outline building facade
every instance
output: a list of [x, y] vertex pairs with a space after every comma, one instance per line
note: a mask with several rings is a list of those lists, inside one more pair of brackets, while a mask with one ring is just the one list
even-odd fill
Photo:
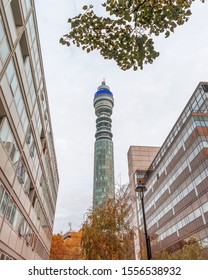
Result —
[[[148, 169], [146, 176], [146, 186], [147, 190], [144, 197], [147, 228], [151, 241], [151, 245], [153, 254], [159, 251], [166, 250], [170, 252], [176, 251], [192, 237], [196, 238], [203, 246], [208, 246], [208, 147], [208, 82], [200, 82], [196, 89], [177, 121], [173, 128]], [[138, 224], [140, 232], [144, 232], [141, 203], [138, 197]], [[142, 173], [136, 167], [135, 172], [135, 182], [137, 183]]]
[[0, 7], [0, 259], [48, 259], [52, 235], [59, 180], [49, 108], [40, 46], [34, 2], [33, 0], [0, 0]]
[[111, 131], [112, 122], [111, 117], [114, 104], [113, 94], [103, 80], [101, 85], [98, 89], [94, 96], [94, 103], [95, 113], [97, 117], [96, 122], [96, 132], [95, 137], [96, 139], [94, 149], [94, 172], [93, 195], [93, 209], [99, 206], [108, 198], [113, 198], [115, 194], [114, 177], [114, 162], [113, 143], [112, 139], [113, 135]]
[[156, 155], [159, 150], [159, 147], [137, 146], [130, 146], [128, 153], [128, 167], [129, 183], [130, 181], [128, 188], [129, 196], [129, 200], [132, 206], [132, 214], [130, 220], [131, 225], [134, 226], [135, 233], [134, 236], [135, 258], [136, 259], [140, 259], [140, 239], [139, 235], [138, 218], [138, 210], [137, 199], [135, 190], [135, 186], [134, 182], [135, 178], [135, 172], [138, 171], [137, 174], [142, 171], [142, 174], [147, 172], [149, 167]]

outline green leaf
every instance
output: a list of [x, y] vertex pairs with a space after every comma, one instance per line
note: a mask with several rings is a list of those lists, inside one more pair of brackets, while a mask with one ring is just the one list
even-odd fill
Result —
[[[182, 1], [178, 0], [170, 1], [158, 0], [138, 1], [128, 0], [130, 1], [119, 0], [115, 1], [107, 0], [100, 6], [105, 12], [100, 14], [109, 14], [106, 16], [100, 16], [95, 13], [92, 5], [84, 5], [82, 9], [86, 11], [68, 20], [71, 29], [68, 34], [64, 35], [62, 40], [60, 38], [60, 43], [68, 46], [72, 43], [79, 47], [85, 49], [88, 53], [93, 50], [98, 50], [105, 59], [113, 59], [122, 70], [126, 70], [131, 68], [136, 71], [138, 68], [142, 69], [144, 64], [151, 63], [160, 55], [154, 49], [153, 36], [159, 36], [165, 32], [165, 38], [170, 37], [170, 32], [174, 32], [175, 28], [186, 23], [191, 15], [191, 6], [194, 1]], [[200, 2], [205, 2], [204, 0]]]
[[170, 36], [170, 32], [168, 31], [166, 31], [165, 34], [165, 38], [166, 38]]

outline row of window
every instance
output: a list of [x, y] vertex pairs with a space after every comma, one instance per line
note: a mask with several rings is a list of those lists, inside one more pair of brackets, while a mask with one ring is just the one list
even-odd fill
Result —
[[112, 105], [113, 105], [111, 101], [105, 100], [100, 101], [96, 102], [96, 108], [101, 105], [102, 107], [102, 105], [106, 105], [110, 107], [112, 107]]
[[100, 160], [104, 160], [107, 159], [105, 160], [112, 159], [113, 159], [112, 155], [104, 154], [100, 154], [102, 155], [96, 155], [95, 158], [96, 162], [98, 159], [98, 161]]
[[98, 140], [100, 141], [96, 141], [96, 147], [102, 147], [105, 148], [103, 147], [108, 148], [113, 147], [113, 142], [109, 140]]
[[[33, 139], [31, 127], [30, 128], [28, 118], [22, 95], [22, 93], [18, 80], [16, 72], [13, 61], [12, 59], [8, 65], [6, 72], [6, 77], [11, 87], [12, 92], [14, 97], [14, 101], [23, 127], [25, 134], [27, 130], [26, 142], [28, 143], [31, 157], [34, 159], [34, 163], [37, 171], [37, 169], [39, 165], [39, 160], [36, 149], [34, 139]], [[28, 85], [30, 96], [33, 103], [35, 102], [36, 97], [34, 87], [31, 70], [29, 61], [29, 57], [25, 61], [25, 70], [26, 78]], [[34, 114], [37, 125], [37, 128], [40, 136], [42, 129], [42, 127], [39, 112], [37, 102], [34, 110]], [[13, 150], [11, 156], [12, 158], [14, 153], [15, 155], [15, 149], [13, 144]], [[9, 136], [12, 137], [10, 132]], [[9, 143], [7, 141], [7, 147]]]
[[112, 179], [111, 182], [107, 181], [103, 182], [104, 181], [94, 183], [96, 184], [96, 187], [106, 187], [106, 186], [110, 187], [114, 186], [114, 183]]
[[190, 102], [185, 108], [180, 118], [172, 130], [163, 146], [160, 150], [158, 154], [151, 165], [151, 169], [155, 169], [157, 165], [160, 161], [163, 156], [166, 152], [168, 148], [172, 143], [175, 138], [176, 140], [176, 137], [181, 128], [188, 118], [192, 112], [202, 112], [206, 111], [207, 113], [207, 108], [205, 103], [206, 97], [206, 95], [203, 89], [201, 88], [198, 89], [198, 90], [193, 96]]
[[[184, 151], [185, 151], [185, 146], [184, 144], [185, 142], [192, 133], [197, 126], [197, 122], [198, 116], [193, 116], [190, 120], [186, 127], [182, 132], [180, 138], [172, 148], [172, 152], [168, 153], [168, 155], [166, 161], [165, 159], [162, 166], [159, 170], [158, 174], [159, 176], [165, 171], [166, 173], [166, 169], [169, 164], [173, 159], [182, 146]], [[151, 178], [148, 183], [152, 185], [153, 186], [157, 180], [156, 176], [155, 178]], [[201, 116], [200, 116], [200, 119], [203, 119], [207, 117]], [[207, 144], [206, 145], [205, 140], [203, 144], [205, 148]], [[148, 188], [148, 192], [152, 189]], [[199, 125], [205, 124], [205, 122], [204, 122]], [[206, 125], [205, 126], [206, 128]]]
[[[160, 190], [156, 192], [148, 202], [148, 207], [147, 205], [146, 211], [148, 211], [155, 203], [161, 196], [172, 184], [184, 170], [185, 170], [188, 166], [190, 171], [190, 164], [193, 159], [206, 147], [207, 143], [206, 141], [201, 141], [197, 146], [187, 158], [187, 159], [184, 160], [184, 162], [179, 162], [179, 166], [181, 166], [171, 175], [170, 173], [169, 179], [164, 183], [160, 186]], [[149, 186], [149, 181], [148, 184]]]
[[[0, 131], [0, 139], [2, 142], [12, 162], [15, 169], [17, 168], [19, 159], [20, 157], [20, 153], [15, 140], [12, 132], [8, 122], [6, 118], [3, 118], [1, 122]], [[35, 146], [34, 141], [30, 140], [32, 139], [32, 134], [28, 133], [30, 134], [27, 134], [26, 141], [28, 143], [30, 152], [30, 156], [33, 158], [36, 169], [37, 170], [39, 163], [39, 161], [37, 153]]]
[[40, 182], [40, 186], [42, 189], [43, 195], [46, 202], [46, 203], [48, 210], [48, 215], [51, 226], [52, 228], [53, 222], [53, 218], [55, 214], [55, 212], [54, 208], [52, 208], [51, 202], [48, 191], [47, 185], [43, 175], [41, 175]]
[[[16, 106], [18, 114], [20, 118], [24, 132], [26, 133], [27, 128], [29, 123], [24, 102], [23, 97], [22, 91], [19, 83], [16, 71], [14, 65], [13, 60], [11, 59], [7, 67], [6, 72], [6, 77], [10, 86], [12, 93], [14, 97], [14, 102]], [[29, 58], [28, 56], [25, 60], [25, 65], [24, 65], [26, 79], [29, 90], [29, 94], [31, 98], [32, 102], [33, 105], [35, 103], [36, 97], [34, 85], [33, 81], [31, 68], [30, 65]], [[34, 113], [36, 121], [38, 125], [39, 136], [41, 132], [41, 123], [38, 109], [37, 108], [37, 102], [35, 108], [36, 108]], [[7, 40], [4, 31], [2, 23], [0, 18], [0, 32], [5, 40]], [[29, 7], [31, 5], [29, 4], [25, 4]], [[1, 44], [0, 46], [0, 53], [1, 51]], [[9, 48], [7, 52], [8, 54], [9, 52]]]
[[109, 159], [111, 157], [113, 157], [113, 150], [112, 149], [108, 149], [110, 150], [96, 148], [96, 153], [95, 151], [96, 158], [96, 160], [98, 156], [104, 156], [109, 155]]
[[6, 72], [6, 77], [11, 88], [14, 100], [14, 102], [16, 106], [19, 117], [21, 121], [22, 126], [25, 133], [28, 127], [29, 122], [23, 98], [22, 90], [21, 90], [14, 65], [13, 60], [11, 59], [7, 67]]
[[[26, 244], [31, 247], [31, 249], [36, 251], [42, 258], [46, 258], [47, 257], [47, 253], [41, 242], [37, 237], [33, 230], [31, 228], [22, 214], [12, 199], [7, 192], [2, 184], [0, 184], [0, 215], [4, 216], [7, 221], [11, 226], [13, 229], [19, 236], [20, 237], [25, 240]], [[38, 203], [35, 199], [33, 206], [41, 221], [42, 228], [46, 228], [46, 224], [44, 224], [44, 218], [42, 221], [41, 212], [38, 207]]]
[[16, 232], [22, 237], [25, 239], [26, 243], [34, 249], [37, 238], [25, 219], [24, 217], [16, 205], [13, 200], [5, 189], [1, 183], [0, 185], [0, 215], [5, 216], [5, 218]]
[[[25, 194], [30, 195], [31, 191], [35, 188], [33, 186], [27, 170], [24, 163], [22, 159], [20, 159], [20, 154], [15, 141], [12, 133], [10, 127], [6, 118], [4, 118], [1, 124], [0, 131], [0, 138], [10, 158], [13, 163], [14, 168], [17, 169], [17, 173], [16, 173], [18, 180], [22, 186], [25, 193]], [[48, 207], [50, 215], [50, 219], [52, 220], [52, 216], [50, 202], [48, 197], [47, 196], [46, 188], [45, 185], [43, 189], [44, 197], [47, 198], [47, 203], [46, 203]], [[29, 133], [30, 137], [28, 135], [27, 140], [28, 144], [30, 144], [32, 137]], [[35, 157], [35, 159], [38, 158], [36, 152], [34, 155], [34, 151], [33, 149], [33, 154], [31, 155]], [[32, 145], [30, 148], [30, 155], [31, 153], [31, 147], [33, 147]], [[43, 225], [45, 222], [45, 217], [44, 220]]]
[[49, 182], [49, 186], [52, 199], [53, 203], [53, 207], [55, 208], [56, 202], [57, 197], [56, 192], [54, 181], [52, 169], [50, 164], [50, 160], [49, 156], [48, 151], [46, 151], [45, 156], [45, 160], [47, 172]]
[[32, 14], [31, 14], [29, 19], [27, 25], [26, 25], [29, 36], [28, 35], [29, 40], [29, 44], [31, 52], [35, 74], [36, 83], [38, 86], [40, 82], [42, 77], [40, 62], [40, 60], [38, 48], [36, 35], [35, 30], [34, 19]]
[[14, 258], [12, 258], [7, 254], [4, 252], [0, 250], [0, 260], [11, 260]]
[[96, 176], [104, 175], [108, 173], [110, 174], [108, 175], [112, 175], [112, 170], [109, 169], [109, 173], [107, 169], [106, 171], [104, 167], [102, 170], [96, 170], [95, 175], [96, 173]]
[[150, 217], [151, 221], [148, 221], [147, 219], [147, 224], [148, 228], [150, 228], [156, 223], [167, 213], [172, 209], [174, 212], [174, 207], [179, 203], [180, 203], [182, 199], [186, 197], [192, 190], [195, 190], [196, 192], [196, 186], [197, 186], [204, 180], [208, 177], [208, 170], [204, 170], [204, 171], [184, 189], [183, 188], [182, 192], [178, 195], [165, 207], [163, 205], [158, 208], [154, 215], [156, 215], [152, 220], [152, 216]]
[[110, 127], [102, 126], [103, 127], [98, 127], [96, 132], [99, 133], [97, 132], [107, 131], [111, 132], [111, 128]]
[[30, 178], [26, 168], [22, 160], [20, 160], [17, 171], [17, 176], [18, 180], [22, 186], [24, 191], [28, 196], [31, 201], [37, 215], [37, 218], [40, 219], [41, 225], [42, 227], [46, 227], [47, 225], [46, 219], [44, 214], [40, 203], [35, 192]]
[[158, 236], [160, 241], [166, 238], [175, 232], [178, 234], [178, 231], [199, 217], [204, 213], [208, 212], [208, 202], [207, 202], [201, 206], [185, 217], [173, 226], [168, 229]]
[[104, 114], [103, 112], [101, 113], [100, 113], [96, 120], [96, 123], [98, 123], [102, 121], [105, 121], [109, 123], [112, 123], [112, 121], [110, 117], [110, 114], [109, 113], [105, 114], [107, 113]]
[[[28, 22], [26, 26], [27, 28], [29, 41], [29, 45], [31, 52], [32, 60], [34, 68], [36, 83], [37, 88], [39, 89], [38, 91], [40, 95], [40, 100], [42, 111], [44, 117], [45, 123], [46, 126], [48, 122], [47, 110], [46, 107], [45, 94], [43, 90], [43, 85], [41, 67], [39, 54], [35, 28], [34, 19], [33, 15], [31, 14], [29, 18]], [[26, 59], [25, 64], [25, 71], [27, 78], [28, 86], [30, 89], [29, 93], [30, 91], [31, 99], [33, 95], [34, 83], [32, 77], [31, 67], [29, 61], [29, 59]], [[33, 112], [36, 122], [37, 126], [36, 126], [40, 137], [41, 135], [42, 137], [42, 126], [39, 109], [38, 107], [38, 103], [36, 102], [34, 109], [34, 114]], [[50, 168], [47, 167], [49, 172], [49, 180], [50, 184], [52, 184], [51, 188], [54, 189], [53, 184], [54, 186], [54, 181], [52, 178], [51, 172]], [[54, 191], [52, 191], [52, 196], [55, 201]], [[30, 6], [29, 4], [28, 7]]]
[[[14, 96], [15, 105], [16, 105], [18, 113], [20, 117], [24, 131], [26, 132], [28, 124], [28, 120], [21, 91], [16, 73], [12, 59], [7, 68], [7, 75], [8, 81], [11, 87], [12, 92]], [[4, 30], [3, 23], [0, 17], [0, 63], [2, 60], [2, 65], [4, 64], [9, 54], [9, 48], [7, 39]], [[33, 104], [35, 103], [36, 97], [34, 85], [33, 81], [31, 67], [30, 68], [29, 56], [25, 60], [25, 73], [28, 86], [29, 90], [28, 94], [30, 95]], [[28, 23], [29, 29], [28, 31], [31, 44], [34, 43], [36, 56], [39, 57], [37, 44], [34, 23], [33, 16], [31, 13]], [[22, 0], [22, 4], [24, 15], [27, 14], [31, 6], [30, 0]], [[41, 129], [41, 123], [39, 113], [37, 107], [37, 103], [36, 105], [35, 114], [36, 120], [38, 124], [38, 130], [40, 135]], [[36, 66], [36, 60], [34, 60], [35, 70], [37, 70], [39, 78], [38, 77], [37, 86], [40, 82], [41, 70], [40, 62]], [[0, 69], [1, 71], [1, 66]]]
[[107, 127], [111, 128], [111, 122], [110, 122], [107, 120], [99, 118], [97, 121], [97, 123], [96, 127], [98, 128], [105, 127], [103, 128]]
[[94, 196], [94, 198], [99, 200], [100, 199], [106, 198], [109, 197], [107, 193], [96, 193]]
[[[39, 135], [41, 135], [42, 127], [38, 105], [36, 98], [35, 85], [37, 89], [40, 88], [41, 82], [43, 86], [40, 58], [39, 56], [38, 39], [36, 36], [35, 21], [34, 23], [35, 18], [31, 12], [28, 22], [26, 24], [27, 32], [23, 33], [23, 35], [20, 41], [20, 48], [22, 52], [23, 56], [24, 68], [24, 73], [26, 78], [26, 82], [24, 90], [26, 91], [26, 96], [28, 100], [29, 107], [31, 108], [31, 115], [34, 107], [33, 114], [36, 124], [34, 122], [34, 127], [38, 129]], [[25, 133], [27, 133], [26, 137], [26, 141], [28, 145], [30, 154], [34, 161], [34, 164], [37, 171], [40, 164], [36, 149], [34, 140], [31, 129], [28, 122], [28, 117], [26, 111], [21, 88], [19, 83], [17, 74], [16, 70], [14, 66], [13, 60], [11, 60], [7, 68], [5, 77], [6, 77], [10, 86], [12, 93], [14, 97], [14, 102], [16, 106], [19, 117]], [[12, 8], [14, 17], [14, 21], [17, 27], [19, 23], [23, 23], [26, 19], [29, 12], [31, 8], [31, 0], [19, 0], [21, 1], [16, 1], [19, 6], [14, 12], [14, 4]], [[20, 161], [18, 170], [17, 171], [18, 180], [20, 181], [25, 178], [25, 185], [24, 190], [28, 190], [29, 186], [27, 174], [24, 170], [22, 162]], [[0, 49], [2, 45], [6, 45], [2, 42], [5, 41], [8, 47], [5, 53], [5, 57], [7, 58], [9, 52], [9, 48], [7, 40], [2, 23], [1, 21], [0, 34], [2, 34], [2, 38], [0, 35]], [[24, 46], [23, 37], [28, 35], [28, 39], [30, 50], [30, 52], [25, 52], [22, 46], [28, 48], [26, 43]], [[21, 16], [23, 14], [25, 19], [20, 20], [18, 24], [15, 20], [15, 16]], [[14, 148], [12, 153], [10, 157], [13, 158], [13, 154], [18, 154]], [[31, 67], [34, 66], [34, 71], [35, 75], [33, 80], [32, 70]], [[44, 100], [44, 114], [46, 109], [46, 104]], [[44, 196], [49, 201], [45, 190]], [[27, 54], [31, 53], [31, 61]], [[49, 203], [47, 203], [48, 207], [50, 209]], [[11, 1], [11, 7], [13, 2], [15, 1]], [[33, 106], [31, 107], [30, 102]], [[22, 9], [23, 13], [21, 13]], [[1, 48], [0, 51], [1, 54]], [[8, 141], [7, 144], [8, 147]]]
[[95, 194], [96, 193], [104, 192], [109, 191], [105, 188], [96, 188], [95, 190]]

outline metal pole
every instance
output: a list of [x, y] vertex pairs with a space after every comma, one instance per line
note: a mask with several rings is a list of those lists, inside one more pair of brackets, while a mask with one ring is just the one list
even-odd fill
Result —
[[143, 216], [144, 226], [144, 230], [146, 245], [147, 257], [149, 261], [151, 258], [151, 251], [150, 240], [147, 232], [146, 221], [144, 206], [144, 199], [143, 201], [144, 196], [143, 189], [142, 192], [140, 194], [141, 201], [142, 207]]

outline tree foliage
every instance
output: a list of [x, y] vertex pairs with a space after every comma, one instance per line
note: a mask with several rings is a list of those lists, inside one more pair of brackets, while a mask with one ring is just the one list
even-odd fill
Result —
[[154, 257], [155, 260], [200, 260], [207, 259], [207, 255], [206, 250], [194, 237], [191, 237], [189, 241], [184, 242], [182, 248], [176, 251], [171, 253], [167, 251], [163, 251], [155, 254]]
[[81, 245], [82, 231], [80, 230], [77, 232], [72, 232], [71, 234], [71, 238], [67, 238], [65, 241], [65, 254], [64, 259], [67, 260], [81, 260], [82, 258]]
[[93, 210], [89, 210], [86, 221], [84, 223], [82, 229], [83, 234], [82, 237], [82, 247], [84, 258], [88, 260], [119, 260], [134, 259], [133, 231], [128, 220], [128, 216], [130, 212], [130, 208], [125, 196], [117, 195], [115, 200], [111, 199], [107, 200], [105, 204], [100, 207]]
[[82, 231], [80, 230], [77, 232], [71, 232], [70, 237], [71, 235], [71, 237], [64, 240], [62, 235], [58, 234], [53, 235], [52, 240], [50, 254], [50, 259], [53, 260], [82, 260], [81, 243]]
[[58, 234], [54, 235], [53, 234], [51, 245], [50, 256], [48, 257], [52, 260], [63, 260], [64, 258], [64, 252], [65, 250], [64, 245], [64, 241], [62, 235]]
[[[68, 46], [72, 43], [86, 51], [88, 53], [94, 50], [99, 50], [101, 55], [106, 59], [112, 59], [116, 61], [118, 65], [123, 71], [133, 67], [134, 70], [143, 69], [144, 64], [151, 63], [160, 55], [154, 48], [154, 43], [153, 38], [163, 33], [166, 38], [174, 31], [177, 26], [182, 25], [187, 22], [191, 14], [191, 6], [195, 0], [107, 0], [102, 2], [103, 13], [107, 16], [100, 16], [96, 14], [92, 5], [84, 5], [82, 13], [68, 20], [71, 26], [69, 33], [64, 35], [59, 42]], [[199, 0], [204, 3], [207, 0]]]

